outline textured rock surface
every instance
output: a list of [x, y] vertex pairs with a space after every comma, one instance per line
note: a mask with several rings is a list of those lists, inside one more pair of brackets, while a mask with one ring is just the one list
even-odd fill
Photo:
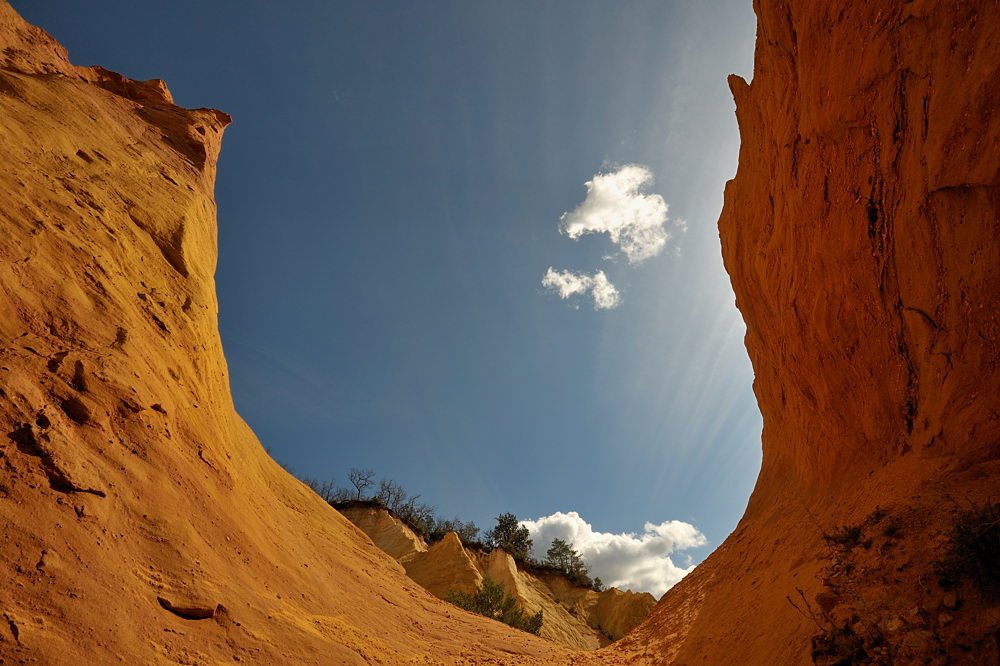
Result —
[[369, 537], [375, 545], [398, 561], [428, 550], [426, 543], [402, 521], [388, 512], [377, 507], [360, 504], [343, 506], [338, 509], [340, 513]]
[[630, 590], [623, 591], [615, 588], [609, 588], [597, 595], [596, 603], [589, 606], [588, 612], [588, 625], [599, 627], [603, 633], [613, 640], [618, 640], [641, 623], [649, 614], [656, 602], [655, 598], [649, 593], [635, 593]]
[[587, 625], [585, 615], [578, 616], [571, 613], [568, 606], [561, 604], [559, 598], [548, 585], [538, 577], [524, 571], [519, 570], [512, 556], [500, 549], [484, 554], [477, 559], [484, 574], [489, 575], [491, 579], [503, 585], [506, 590], [516, 598], [527, 613], [532, 614], [543, 610], [543, 624], [540, 635], [554, 641], [583, 650], [593, 650], [608, 643], [596, 630]]
[[[934, 663], [990, 663], [998, 658], [992, 633], [1000, 618], [968, 589], [962, 620], [940, 621], [941, 590], [934, 572], [956, 512], [997, 497], [1000, 445], [1000, 189], [1000, 15], [998, 2], [846, 2], [761, 0], [755, 4], [759, 21], [753, 82], [731, 77], [742, 141], [738, 174], [728, 186], [720, 227], [723, 253], [748, 330], [745, 342], [755, 369], [755, 389], [764, 419], [762, 472], [740, 527], [706, 562], [666, 595], [644, 626], [612, 649], [623, 655], [642, 653], [686, 663], [810, 663], [810, 637], [849, 622], [862, 634], [881, 633], [898, 664], [928, 658]], [[822, 538], [845, 533], [843, 527], [860, 528], [859, 545], [844, 549]], [[882, 653], [868, 642], [869, 657]]]
[[342, 506], [339, 511], [372, 539], [375, 544], [397, 559], [404, 567], [408, 576], [438, 598], [444, 599], [450, 590], [473, 592], [486, 576], [499, 583], [519, 602], [521, 608], [531, 615], [542, 610], [544, 621], [540, 636], [580, 650], [593, 650], [620, 638], [644, 619], [655, 604], [655, 598], [651, 595], [609, 589], [601, 593], [573, 584], [563, 576], [551, 571], [531, 572], [519, 569], [512, 557], [501, 549], [486, 553], [464, 549], [456, 534], [450, 533], [429, 549], [417, 534], [383, 508], [358, 503]]
[[451, 532], [425, 552], [412, 555], [401, 561], [408, 576], [439, 598], [444, 598], [451, 589], [464, 592], [473, 592], [482, 580], [482, 576], [475, 564], [466, 552], [461, 542], [455, 533]]
[[[304, 663], [810, 663], [813, 637], [833, 625], [850, 627], [873, 655], [875, 630], [897, 663], [996, 663], [998, 613], [966, 583], [943, 591], [934, 573], [956, 511], [995, 498], [1000, 469], [999, 113], [1000, 7], [995, 0], [891, 3], [760, 0], [754, 81], [731, 80], [742, 137], [739, 172], [727, 189], [720, 227], [724, 257], [748, 328], [747, 341], [764, 421], [763, 469], [738, 530], [707, 560], [667, 594], [643, 625], [606, 650], [580, 654], [458, 611], [429, 595], [351, 524], [270, 461], [232, 407], [215, 319], [213, 171], [225, 115], [174, 107], [162, 82], [135, 82], [99, 69], [75, 69], [51, 37], [25, 24], [0, 0], [0, 291], [0, 522], [1, 658], [46, 663]], [[858, 530], [855, 544], [830, 544], [845, 526]]]
[[134, 82], [103, 70], [74, 68], [51, 37], [23, 23], [6, 3], [0, 0], [0, 352], [0, 661], [7, 663], [256, 663], [260, 664], [553, 663], [567, 654], [564, 648], [463, 612], [433, 597], [406, 577], [402, 568], [329, 506], [272, 462], [233, 409], [216, 321], [213, 177], [225, 115], [213, 110], [184, 110], [173, 105], [162, 81]]

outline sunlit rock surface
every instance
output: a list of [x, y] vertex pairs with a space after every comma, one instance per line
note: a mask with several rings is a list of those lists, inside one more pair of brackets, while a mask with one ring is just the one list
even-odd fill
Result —
[[455, 533], [451, 532], [424, 553], [415, 554], [401, 562], [409, 576], [423, 587], [439, 598], [444, 598], [451, 589], [463, 592], [474, 592], [482, 580], [482, 576]]
[[[1000, 262], [998, 218], [1000, 7], [996, 1], [879, 3], [760, 0], [754, 80], [731, 79], [742, 137], [739, 173], [729, 185], [720, 226], [723, 254], [743, 314], [764, 424], [762, 474], [735, 534], [664, 598], [641, 626], [607, 649], [584, 654], [458, 611], [423, 590], [357, 529], [271, 461], [233, 409], [216, 323], [213, 176], [225, 114], [174, 107], [162, 81], [134, 82], [103, 70], [75, 68], [52, 38], [25, 23], [0, 0], [0, 291], [0, 520], [4, 529], [0, 550], [0, 659], [44, 663], [464, 663], [520, 664], [809, 663], [833, 627], [850, 627], [868, 657], [890, 656], [898, 663], [996, 663], [998, 614], [966, 580], [944, 590], [936, 573], [956, 513], [996, 497], [1000, 467]], [[832, 648], [816, 656], [819, 663], [836, 663]]]
[[[544, 620], [540, 636], [582, 650], [594, 650], [622, 637], [645, 618], [656, 601], [651, 594], [609, 589], [600, 593], [573, 583], [557, 572], [519, 567], [511, 556], [499, 548], [488, 553], [464, 548], [456, 533], [449, 533], [429, 549], [419, 536], [387, 510], [359, 503], [349, 503], [338, 510], [384, 549], [403, 553], [395, 556], [412, 579], [442, 600], [451, 591], [473, 593], [486, 576], [503, 586], [517, 601], [521, 609], [530, 615], [542, 610]], [[410, 544], [419, 543], [418, 547], [399, 548], [400, 544]]]
[[135, 82], [99, 69], [75, 68], [52, 38], [25, 23], [0, 0], [0, 293], [0, 525], [0, 659], [6, 663], [244, 663], [267, 664], [463, 663], [550, 664], [565, 659], [566, 648], [463, 612], [433, 597], [407, 578], [402, 568], [338, 513], [270, 460], [233, 408], [217, 327], [214, 282], [216, 234], [213, 182], [225, 113], [175, 107], [162, 81]]
[[397, 560], [406, 559], [428, 550], [427, 544], [401, 520], [387, 511], [378, 507], [359, 502], [338, 508], [340, 513], [366, 534], [379, 548]]

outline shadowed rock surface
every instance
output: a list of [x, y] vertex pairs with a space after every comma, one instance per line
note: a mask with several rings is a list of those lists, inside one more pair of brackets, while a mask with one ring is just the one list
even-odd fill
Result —
[[[720, 228], [723, 254], [747, 328], [746, 345], [756, 373], [754, 387], [764, 421], [762, 469], [747, 510], [734, 534], [684, 581], [667, 593], [644, 626], [613, 648], [617, 654], [656, 653], [683, 663], [811, 663], [814, 636], [828, 636], [846, 623], [865, 636], [867, 657], [936, 663], [995, 663], [998, 611], [965, 588], [966, 607], [942, 622], [942, 597], [934, 562], [944, 558], [956, 513], [996, 498], [1000, 471], [1000, 117], [1000, 5], [996, 2], [846, 2], [764, 0], [755, 3], [759, 21], [752, 83], [730, 76], [742, 141], [738, 173], [727, 186]], [[823, 537], [841, 534], [858, 527], [857, 545], [846, 548]], [[836, 663], [832, 655], [817, 655], [818, 663]]]

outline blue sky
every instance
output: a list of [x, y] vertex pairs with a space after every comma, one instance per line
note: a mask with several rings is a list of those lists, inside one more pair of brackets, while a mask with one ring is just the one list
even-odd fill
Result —
[[[725, 75], [751, 73], [755, 22], [749, 0], [482, 2], [189, 2], [14, 0], [16, 10], [60, 39], [77, 65], [99, 64], [136, 79], [164, 78], [180, 105], [218, 107], [235, 117], [225, 136], [218, 178], [220, 323], [237, 408], [274, 455], [299, 473], [344, 483], [349, 467], [371, 467], [440, 509], [487, 528], [501, 511], [531, 520], [573, 511], [598, 533], [643, 533], [645, 522], [685, 521], [704, 533], [708, 545], [674, 554], [677, 565], [699, 561], [733, 529], [745, 506], [760, 463], [760, 417], [751, 391], [752, 372], [742, 344], [744, 330], [722, 265], [716, 225], [725, 181], [735, 173], [739, 139]], [[673, 237], [663, 252], [632, 266], [604, 234], [571, 239], [560, 233], [560, 217], [585, 201], [587, 180], [627, 164], [645, 165], [656, 179], [644, 192], [664, 197]], [[540, 283], [548, 267], [591, 273], [602, 269], [621, 294], [617, 308], [596, 311], [588, 299], [562, 300]]]

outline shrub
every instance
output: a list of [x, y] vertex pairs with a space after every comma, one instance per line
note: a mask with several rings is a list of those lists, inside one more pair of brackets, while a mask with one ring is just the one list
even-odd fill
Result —
[[439, 541], [442, 537], [449, 532], [455, 532], [464, 546], [474, 546], [479, 544], [477, 538], [480, 530], [473, 521], [465, 522], [456, 516], [453, 520], [437, 520], [435, 526], [431, 531], [429, 537], [431, 541]]
[[329, 503], [335, 500], [337, 489], [333, 480], [329, 479], [325, 481], [320, 481], [313, 477], [305, 476], [300, 479], [311, 489], [325, 501]]
[[844, 551], [848, 551], [861, 543], [862, 531], [861, 526], [843, 526], [832, 533], [823, 535], [823, 539], [832, 545]]
[[471, 594], [452, 590], [446, 595], [446, 601], [464, 609], [504, 623], [532, 634], [538, 635], [543, 622], [543, 615], [541, 610], [530, 616], [517, 607], [516, 599], [507, 593], [503, 585], [494, 582], [487, 575], [475, 592]]

